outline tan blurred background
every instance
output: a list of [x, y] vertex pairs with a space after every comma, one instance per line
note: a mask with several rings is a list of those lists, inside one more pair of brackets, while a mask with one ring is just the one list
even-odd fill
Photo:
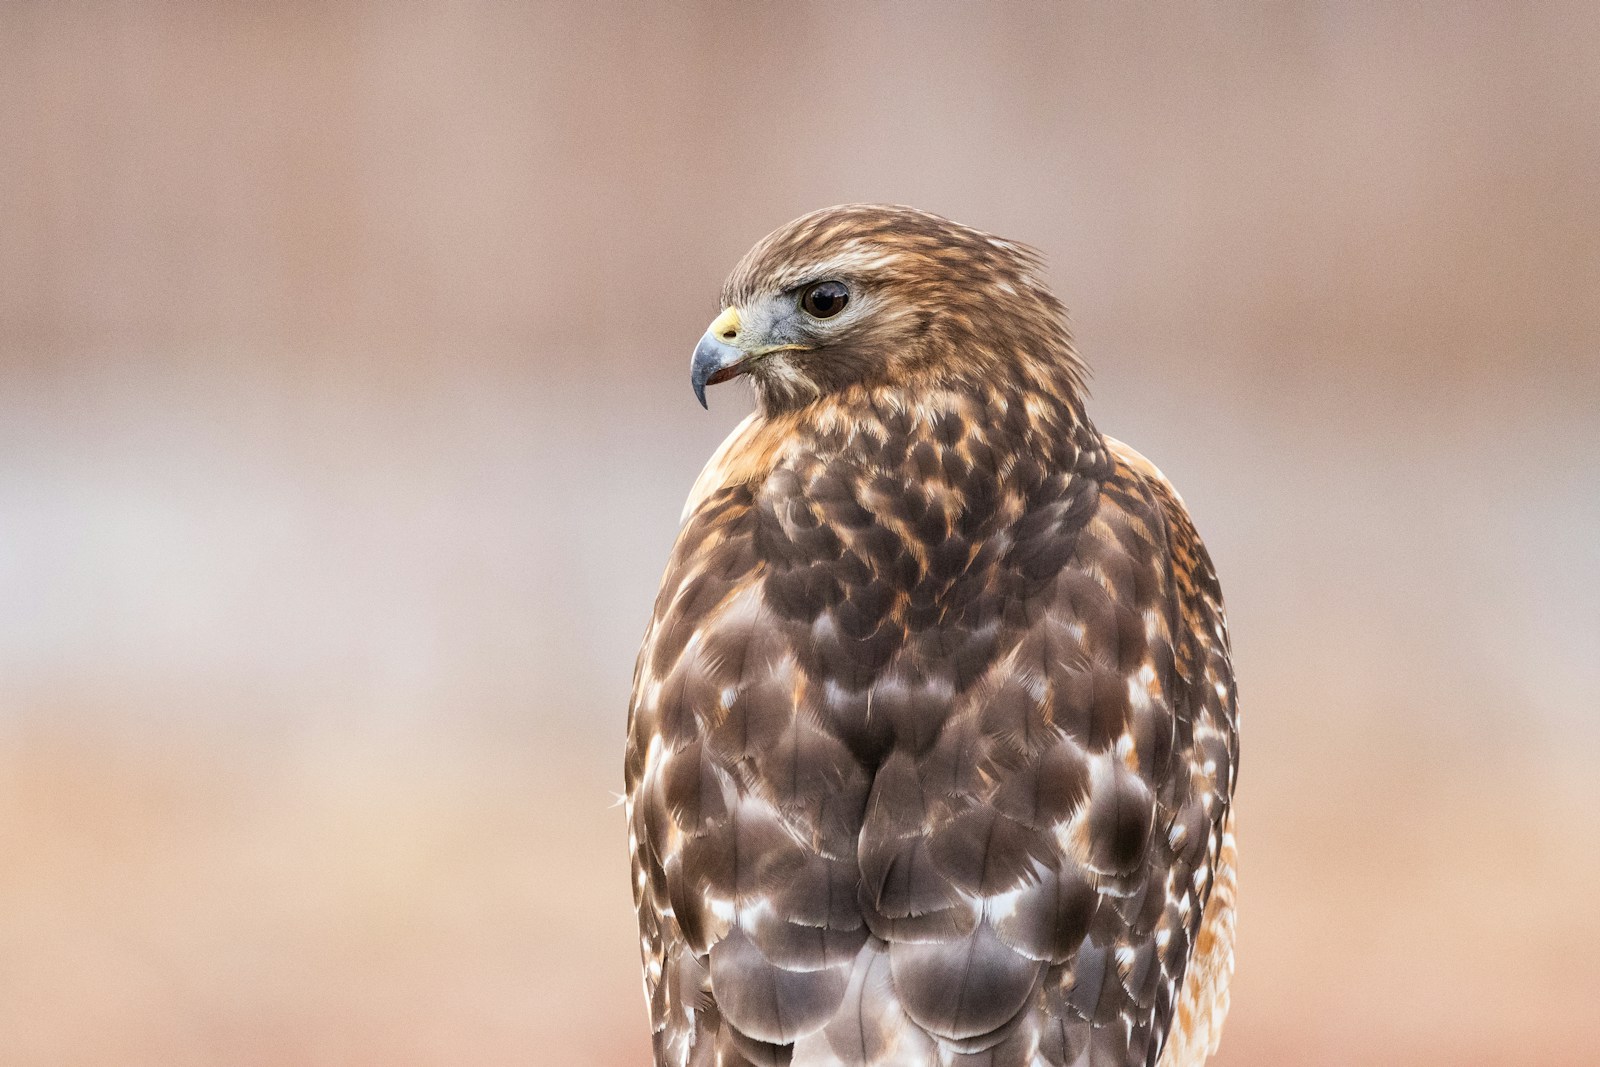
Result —
[[802, 211], [849, 199], [910, 202], [1042, 247], [1095, 373], [1095, 419], [1154, 458], [1186, 493], [1229, 590], [1246, 713], [1240, 973], [1220, 1065], [1593, 1063], [1600, 946], [1600, 10], [1592, 5], [585, 4], [15, 3], [0, 10], [0, 1065], [645, 1065], [648, 1056], [620, 812], [614, 804], [631, 661], [689, 482], [750, 401], [736, 384], [695, 406], [685, 370], [725, 272], [755, 238]]

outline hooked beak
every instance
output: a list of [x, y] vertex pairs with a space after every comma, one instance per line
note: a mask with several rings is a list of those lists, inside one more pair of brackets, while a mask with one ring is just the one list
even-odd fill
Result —
[[703, 408], [708, 407], [704, 388], [709, 384], [716, 384], [732, 379], [745, 371], [742, 364], [749, 354], [732, 343], [739, 338], [740, 323], [737, 309], [729, 307], [722, 312], [712, 323], [695, 348], [691, 363], [691, 382], [696, 396]]

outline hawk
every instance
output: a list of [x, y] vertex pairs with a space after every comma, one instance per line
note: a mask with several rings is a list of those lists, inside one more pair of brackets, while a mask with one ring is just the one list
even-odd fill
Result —
[[1231, 811], [1238, 755], [1236, 695], [1219, 581], [1181, 500], [1159, 471], [1132, 449], [1098, 432], [1085, 412], [1084, 370], [1034, 250], [907, 207], [851, 205], [810, 213], [763, 238], [735, 268], [690, 367], [694, 389], [747, 374], [759, 406], [716, 452], [693, 489], [636, 667], [625, 760], [626, 810], [655, 1064], [737, 1067], [1042, 1067], [1200, 1064], [1216, 1049], [1233, 965], [1235, 853]]

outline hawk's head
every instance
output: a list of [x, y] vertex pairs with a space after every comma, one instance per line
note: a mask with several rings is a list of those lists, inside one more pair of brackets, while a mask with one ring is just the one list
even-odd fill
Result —
[[1063, 308], [1039, 277], [1040, 258], [1034, 250], [905, 206], [848, 205], [821, 210], [795, 220], [761, 240], [734, 269], [721, 294], [724, 308], [698, 344], [692, 362], [692, 386], [704, 405], [704, 387], [747, 373], [754, 379], [764, 410], [782, 410], [856, 386], [953, 387], [1015, 384], [1067, 392], [1075, 402], [1082, 388], [1083, 369], [1072, 349]]

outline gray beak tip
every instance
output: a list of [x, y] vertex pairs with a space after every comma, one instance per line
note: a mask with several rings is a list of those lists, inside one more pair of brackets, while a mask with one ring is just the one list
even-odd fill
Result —
[[703, 408], [708, 408], [705, 390], [708, 384], [715, 384], [740, 373], [739, 364], [746, 357], [744, 352], [713, 337], [708, 333], [697, 345], [691, 363], [691, 383], [696, 397]]

